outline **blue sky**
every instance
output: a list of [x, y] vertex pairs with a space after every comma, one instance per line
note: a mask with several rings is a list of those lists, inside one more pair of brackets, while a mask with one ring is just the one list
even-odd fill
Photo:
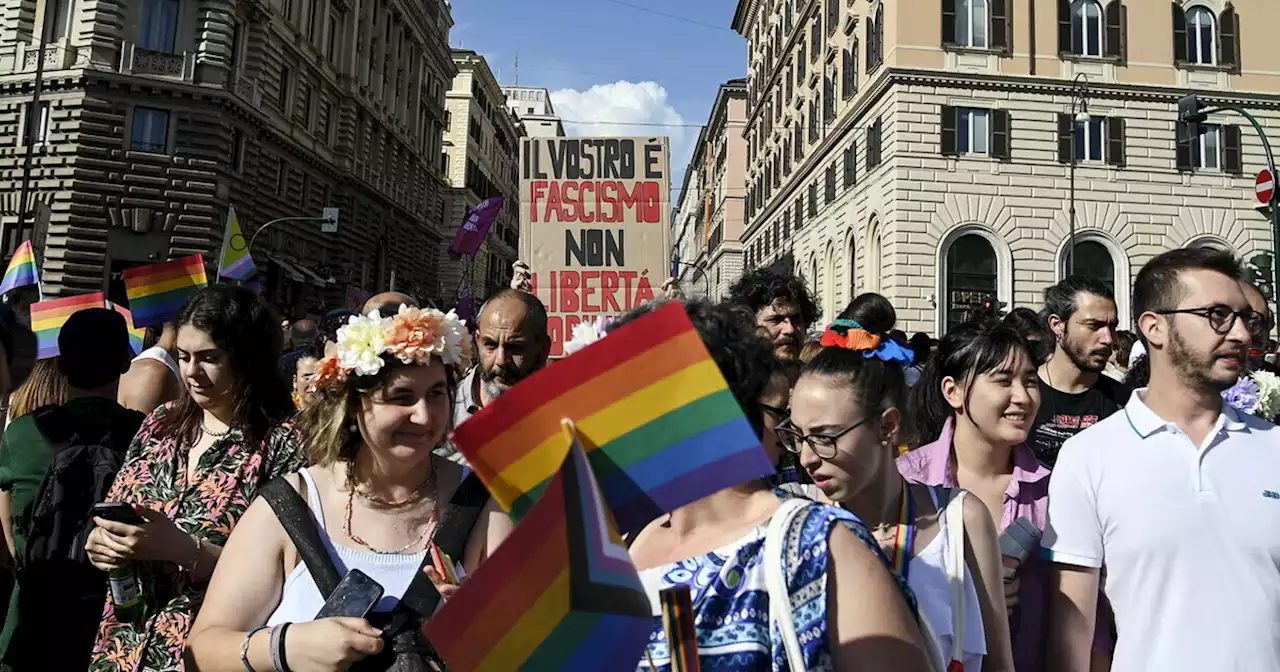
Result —
[[[519, 84], [549, 88], [558, 113], [566, 120], [684, 124], [704, 124], [720, 83], [746, 74], [746, 42], [729, 28], [737, 0], [453, 0], [454, 27], [450, 36], [451, 45], [483, 54], [503, 85], [516, 82], [515, 59], [519, 57]], [[618, 125], [568, 126], [572, 135], [670, 135], [672, 139], [672, 183], [677, 189], [699, 128], [664, 128]]]

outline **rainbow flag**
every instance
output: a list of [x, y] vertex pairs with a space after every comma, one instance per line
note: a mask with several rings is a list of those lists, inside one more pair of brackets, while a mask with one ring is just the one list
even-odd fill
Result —
[[123, 275], [134, 327], [143, 328], [160, 325], [176, 316], [188, 299], [208, 284], [202, 255], [198, 254], [176, 260], [124, 270]]
[[453, 441], [502, 507], [518, 519], [528, 512], [544, 484], [554, 475], [565, 452], [567, 440], [559, 429], [562, 418], [574, 421], [620, 530], [635, 532], [657, 516], [725, 488], [774, 473], [773, 466], [682, 306], [673, 302], [633, 322], [558, 363], [535, 374], [487, 406], [456, 430]]
[[227, 223], [222, 247], [219, 259], [218, 277], [226, 277], [238, 280], [245, 280], [256, 274], [257, 270], [233, 207], [229, 207], [227, 218]]
[[650, 603], [626, 548], [615, 529], [581, 443], [574, 440], [560, 468], [523, 521], [463, 586], [426, 624], [422, 631], [453, 672], [575, 671], [584, 670], [635, 670], [654, 624]]
[[20, 287], [38, 284], [39, 276], [32, 244], [30, 240], [23, 242], [15, 252], [0, 283], [0, 295]]
[[71, 315], [81, 310], [105, 307], [105, 297], [102, 292], [71, 296], [35, 303], [30, 307], [31, 327], [37, 338], [37, 359], [48, 359], [59, 355], [58, 337], [61, 329]]
[[126, 308], [108, 300], [106, 303], [106, 307], [120, 314], [124, 317], [129, 334], [130, 346], [135, 356], [141, 353], [144, 345], [146, 332], [145, 329], [137, 328], [133, 326], [131, 311]]

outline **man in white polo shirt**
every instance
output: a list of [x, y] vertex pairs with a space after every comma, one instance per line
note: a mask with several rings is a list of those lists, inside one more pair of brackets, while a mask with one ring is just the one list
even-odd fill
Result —
[[1235, 411], [1224, 404], [1220, 393], [1232, 386], [1246, 369], [1251, 327], [1265, 318], [1254, 311], [1238, 285], [1239, 264], [1227, 253], [1204, 249], [1178, 249], [1156, 256], [1138, 275], [1133, 292], [1135, 316], [1150, 357], [1150, 386], [1134, 393], [1123, 410], [1066, 441], [1051, 479], [1047, 527], [1042, 544], [1055, 564], [1056, 590], [1050, 605], [1049, 669], [1058, 672], [1088, 672], [1101, 567], [1106, 566], [1105, 592], [1114, 609], [1118, 636], [1112, 672], [1274, 672], [1280, 669], [1280, 449], [1280, 430], [1267, 422]]

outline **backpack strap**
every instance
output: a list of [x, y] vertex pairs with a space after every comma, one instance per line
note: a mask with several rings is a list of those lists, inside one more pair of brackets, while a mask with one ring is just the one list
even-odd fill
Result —
[[[443, 513], [440, 525], [435, 534], [435, 543], [441, 552], [456, 562], [463, 556], [466, 543], [489, 497], [489, 492], [475, 474], [471, 473], [461, 483]], [[431, 555], [427, 552], [418, 571], [413, 577], [393, 615], [393, 626], [398, 624], [402, 611], [407, 616], [415, 616], [423, 622], [435, 612], [440, 599], [440, 595], [423, 570], [431, 564]], [[394, 632], [394, 628], [387, 629]]]
[[293, 543], [322, 596], [327, 599], [337, 587], [341, 577], [320, 536], [311, 510], [295, 488], [282, 477], [277, 477], [260, 488], [257, 492], [268, 502]]

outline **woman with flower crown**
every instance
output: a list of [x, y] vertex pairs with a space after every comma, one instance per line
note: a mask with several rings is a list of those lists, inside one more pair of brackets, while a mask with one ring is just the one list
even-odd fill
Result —
[[[402, 306], [392, 318], [373, 313], [350, 318], [317, 366], [313, 388], [314, 402], [300, 417], [305, 450], [314, 465], [268, 486], [246, 513], [226, 547], [207, 598], [188, 641], [187, 663], [204, 672], [288, 669], [300, 672], [342, 670], [361, 660], [360, 669], [426, 670], [432, 655], [417, 627], [430, 613], [422, 614], [422, 603], [436, 604], [432, 583], [445, 598], [457, 590], [456, 583], [490, 555], [512, 526], [465, 468], [432, 454], [452, 428], [453, 368], [460, 360], [465, 327], [453, 313]], [[383, 587], [383, 597], [366, 618], [315, 618], [325, 603], [323, 585], [331, 589], [339, 574], [358, 569]], [[475, 511], [460, 528], [458, 511]], [[430, 579], [424, 594], [422, 575]]]

